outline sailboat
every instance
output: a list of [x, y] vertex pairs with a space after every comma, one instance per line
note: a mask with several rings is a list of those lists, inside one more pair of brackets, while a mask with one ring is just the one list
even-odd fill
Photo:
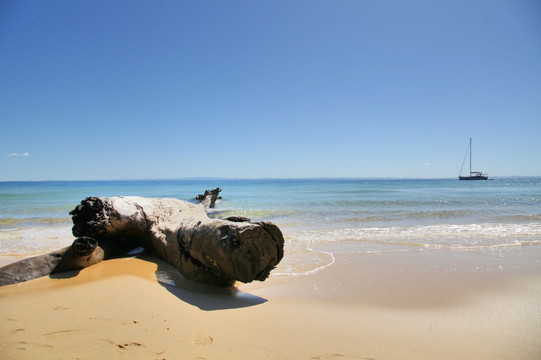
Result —
[[[461, 170], [459, 176], [459, 180], [488, 180], [488, 175], [478, 171], [472, 171], [472, 138], [470, 138], [470, 140], [467, 152], [463, 162]], [[468, 155], [469, 152], [469, 176], [462, 176], [462, 169], [463, 169], [466, 158]]]

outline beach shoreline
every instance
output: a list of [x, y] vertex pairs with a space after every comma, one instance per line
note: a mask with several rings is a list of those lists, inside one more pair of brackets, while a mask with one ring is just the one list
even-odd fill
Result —
[[[541, 334], [541, 289], [539, 266], [493, 268], [489, 261], [486, 268], [477, 270], [469, 266], [482, 255], [478, 252], [421, 251], [415, 253], [335, 254], [335, 263], [309, 276], [271, 276], [267, 281], [239, 285], [236, 292], [187, 288], [170, 265], [144, 254], [137, 257], [109, 260], [80, 271], [52, 277], [46, 277], [0, 288], [1, 330], [2, 343], [0, 353], [3, 359], [109, 358], [144, 359], [209, 358], [233, 359], [244, 358], [285, 359], [535, 359], [541, 358], [541, 344], [537, 341]], [[540, 247], [533, 247], [526, 252], [535, 260], [541, 252]]]

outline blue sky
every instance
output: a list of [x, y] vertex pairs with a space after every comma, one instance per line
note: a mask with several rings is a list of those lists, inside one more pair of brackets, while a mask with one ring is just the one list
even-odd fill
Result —
[[0, 180], [54, 180], [208, 177], [457, 177], [471, 136], [474, 140], [474, 167], [493, 176], [541, 175], [541, 3], [537, 0], [415, 1], [362, 0], [212, 1], [20, 1], [0, 0]]

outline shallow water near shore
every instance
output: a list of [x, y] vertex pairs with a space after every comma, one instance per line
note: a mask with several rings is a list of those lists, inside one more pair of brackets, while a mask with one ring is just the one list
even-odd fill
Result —
[[70, 245], [73, 240], [69, 211], [87, 196], [120, 196], [171, 197], [191, 201], [206, 189], [220, 187], [222, 199], [210, 213], [211, 217], [221, 218], [233, 215], [241, 215], [256, 221], [272, 221], [280, 227], [286, 241], [286, 257], [272, 275], [280, 276], [310, 274], [332, 265], [336, 253], [354, 253], [415, 252], [437, 250], [448, 251], [459, 256], [460, 252], [474, 252], [482, 255], [472, 268], [483, 268], [485, 259], [499, 259], [509, 267], [541, 266], [532, 261], [530, 254], [541, 246], [541, 178], [505, 178], [492, 181], [463, 182], [453, 179], [416, 180], [412, 179], [341, 179], [175, 180], [40, 182], [0, 182], [0, 255], [5, 259], [32, 256]]

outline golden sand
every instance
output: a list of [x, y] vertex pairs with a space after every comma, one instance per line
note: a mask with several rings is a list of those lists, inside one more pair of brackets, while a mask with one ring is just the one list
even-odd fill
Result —
[[472, 271], [464, 267], [454, 268], [456, 260], [447, 261], [444, 256], [419, 254], [346, 255], [337, 256], [335, 264], [315, 274], [296, 277], [274, 276], [265, 282], [238, 286], [238, 291], [221, 291], [210, 288], [188, 288], [169, 265], [148, 257], [109, 260], [78, 272], [55, 277], [48, 277], [0, 288], [0, 358], [5, 359], [419, 359], [528, 359], [541, 360], [541, 284], [539, 271]]

